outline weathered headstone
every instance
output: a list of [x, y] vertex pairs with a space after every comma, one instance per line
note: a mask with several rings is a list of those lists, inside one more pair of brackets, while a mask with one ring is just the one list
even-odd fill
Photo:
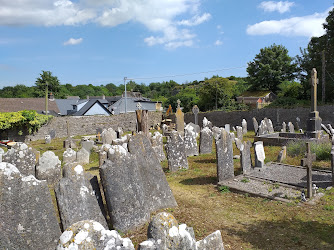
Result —
[[232, 135], [223, 129], [221, 133], [220, 139], [216, 142], [216, 149], [217, 167], [217, 171], [218, 183], [226, 179], [233, 178], [234, 176], [233, 154], [233, 146]]
[[143, 132], [144, 135], [147, 136], [149, 135], [149, 123], [148, 110], [144, 110], [138, 109], [137, 111], [136, 109], [137, 126], [137, 132]]
[[162, 133], [163, 135], [167, 135], [168, 131], [168, 126], [165, 124], [163, 124], [162, 127]]
[[74, 149], [68, 148], [64, 151], [63, 156], [63, 161], [64, 163], [68, 163], [75, 162], [77, 157], [76, 154], [77, 154], [76, 151], [72, 150]]
[[85, 140], [81, 141], [82, 148], [86, 149], [86, 151], [90, 154], [92, 149], [94, 145], [94, 141], [88, 140]]
[[162, 134], [157, 131], [156, 131], [151, 138], [151, 141], [152, 147], [158, 158], [160, 162], [166, 160], [166, 157], [163, 148], [163, 139]]
[[238, 150], [242, 151], [243, 149], [243, 141], [239, 140], [241, 139], [235, 138], [234, 141], [236, 146]]
[[40, 180], [46, 180], [48, 184], [52, 184], [53, 185], [57, 183], [61, 178], [61, 162], [57, 156], [51, 151], [45, 151], [39, 159], [39, 161], [36, 167], [36, 178]]
[[251, 154], [250, 150], [251, 146], [251, 142], [250, 141], [246, 141], [242, 144], [243, 146], [241, 151], [240, 149], [240, 163], [243, 173], [243, 174], [247, 174], [250, 172], [252, 165], [251, 158]]
[[77, 152], [76, 157], [76, 162], [80, 164], [87, 164], [89, 163], [90, 153], [84, 148], [82, 148]]
[[198, 117], [199, 109], [197, 105], [194, 105], [192, 109], [192, 111], [194, 115], [194, 121], [195, 125], [198, 125]]
[[211, 122], [212, 121], [210, 121], [205, 117], [204, 116], [203, 120], [202, 124], [203, 122], [203, 128], [208, 127], [210, 129], [212, 129], [212, 125], [213, 126]]
[[167, 141], [166, 148], [167, 154], [168, 166], [169, 170], [173, 172], [178, 170], [181, 169], [188, 169], [188, 161], [186, 155], [185, 148], [185, 144], [183, 139], [180, 134], [176, 131], [172, 131], [169, 137], [167, 137]]
[[55, 189], [59, 211], [59, 212], [63, 226], [66, 228], [79, 221], [88, 219], [97, 221], [103, 225], [107, 227], [107, 224], [97, 200], [97, 198], [90, 182], [88, 179], [86, 179], [84, 170], [82, 166], [77, 164], [71, 164], [66, 168], [64, 170], [64, 176], [59, 182]]
[[236, 126], [237, 132], [237, 138], [241, 141], [243, 141], [243, 128], [240, 126]]
[[51, 136], [50, 135], [46, 135], [45, 138], [45, 144], [51, 144]]
[[105, 227], [96, 221], [87, 219], [75, 223], [67, 228], [62, 234], [59, 239], [58, 243], [57, 250], [73, 249], [101, 249], [110, 250], [114, 249], [127, 250], [135, 250], [134, 246], [129, 238], [122, 238], [116, 230], [106, 230]]
[[18, 142], [10, 149], [3, 155], [3, 162], [7, 162], [12, 164], [19, 170], [22, 175], [31, 175], [35, 176], [36, 155], [34, 154], [33, 150], [24, 143]]
[[185, 127], [185, 131], [184, 140], [186, 156], [194, 156], [199, 154], [197, 143], [197, 134], [195, 130], [194, 132], [194, 127], [190, 125], [188, 125]]
[[278, 155], [277, 161], [281, 163], [286, 159], [287, 153], [287, 148], [286, 146], [282, 146], [282, 148]]
[[307, 149], [307, 151], [305, 155], [305, 158], [302, 159], [301, 164], [303, 166], [307, 168], [307, 197], [310, 198], [313, 196], [312, 187], [312, 162], [316, 160], [316, 155], [312, 153], [311, 154], [311, 150], [310, 143], [308, 142], [306, 143]]
[[244, 118], [242, 121], [242, 131], [243, 135], [247, 134], [247, 122]]
[[296, 130], [298, 130], [299, 132], [300, 128], [300, 118], [298, 117], [296, 117]]
[[254, 142], [255, 159], [255, 167], [262, 168], [264, 167], [265, 154], [264, 150], [263, 143], [262, 141], [256, 141], [258, 142]]
[[[221, 128], [214, 126], [212, 129], [213, 136], [216, 142], [220, 137], [220, 136], [222, 128]], [[226, 127], [226, 124], [225, 125]]]
[[1, 249], [40, 249], [53, 250], [56, 248], [57, 242], [61, 233], [52, 202], [51, 196], [46, 181], [39, 181], [33, 175], [25, 176], [21, 175], [18, 169], [13, 165], [3, 161], [0, 165], [0, 215], [0, 224], [1, 234], [0, 238], [6, 240], [1, 242]]
[[288, 123], [289, 133], [294, 133], [295, 131], [294, 126], [292, 122], [290, 122]]
[[115, 139], [117, 139], [117, 135], [115, 131], [111, 128], [107, 129], [104, 129], [102, 133], [101, 134], [101, 139], [103, 144], [112, 144], [112, 141]]
[[175, 200], [164, 173], [161, 165], [151, 145], [150, 140], [146, 136], [138, 134], [138, 135], [132, 137], [129, 141], [128, 148], [130, 153], [135, 156], [136, 162], [138, 166], [140, 175], [142, 176], [145, 199], [145, 203], [151, 212], [164, 208], [168, 208], [178, 206]]
[[283, 121], [282, 126], [281, 132], [286, 133], [286, 123], [284, 122]]
[[184, 135], [184, 114], [181, 109], [180, 104], [181, 103], [180, 100], [177, 100], [178, 106], [177, 105], [177, 110], [175, 114], [176, 122], [176, 129], [178, 133], [182, 136]]
[[229, 133], [230, 133], [230, 124], [225, 124], [224, 127], [225, 130]]
[[123, 131], [122, 127], [118, 127], [116, 130], [117, 137], [118, 139], [122, 138], [124, 132]]
[[258, 131], [258, 135], [261, 135], [268, 134], [267, 122], [266, 124], [265, 120], [262, 120], [259, 126]]
[[102, 149], [99, 153], [99, 167], [101, 167], [107, 159], [108, 158], [108, 154], [107, 152], [103, 150], [102, 152]]
[[209, 235], [205, 238], [204, 239], [197, 242], [196, 241], [197, 250], [204, 250], [211, 249], [220, 250], [224, 250], [224, 247], [222, 239], [221, 232], [218, 230], [213, 233]]
[[275, 132], [274, 129], [273, 124], [271, 120], [272, 119], [267, 119], [267, 125], [268, 133], [271, 134]]
[[253, 124], [255, 135], [258, 135], [258, 131], [259, 127], [258, 123], [255, 117], [252, 118]]
[[205, 154], [212, 153], [213, 138], [213, 134], [210, 128], [206, 126], [206, 127], [203, 128], [200, 133], [200, 144], [199, 148], [200, 154]]

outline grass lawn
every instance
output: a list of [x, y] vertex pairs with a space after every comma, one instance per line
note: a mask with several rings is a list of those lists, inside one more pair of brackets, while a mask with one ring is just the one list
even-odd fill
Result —
[[[216, 230], [220, 230], [224, 241], [225, 249], [334, 249], [334, 189], [327, 191], [325, 196], [315, 205], [309, 205], [298, 203], [285, 203], [252, 197], [247, 195], [229, 192], [220, 193], [216, 187], [216, 157], [214, 153], [187, 158], [189, 163], [189, 170], [182, 170], [172, 173], [168, 171], [166, 160], [161, 164], [179, 207], [164, 210], [172, 213], [180, 224], [185, 223], [189, 226], [194, 228], [196, 239], [199, 240]], [[31, 143], [31, 145], [42, 153], [47, 150], [53, 150], [62, 160], [62, 139], [57, 139], [47, 146], [40, 141]], [[130, 237], [134, 244], [138, 244], [146, 239], [147, 224], [135, 231], [129, 232], [123, 236]], [[93, 174], [98, 175], [98, 153], [92, 153], [90, 164], [83, 167]], [[265, 147], [267, 161], [275, 161], [281, 147]], [[285, 163], [295, 165], [300, 163], [300, 157], [288, 157]], [[235, 159], [235, 174], [240, 173], [240, 161]], [[254, 133], [250, 132], [243, 139], [253, 141]], [[323, 161], [315, 163], [325, 168], [331, 164]], [[234, 147], [234, 154], [239, 154], [238, 150]]]

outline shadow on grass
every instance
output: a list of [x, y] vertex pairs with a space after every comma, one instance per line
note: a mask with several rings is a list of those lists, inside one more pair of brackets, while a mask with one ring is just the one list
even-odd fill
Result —
[[90, 166], [89, 171], [99, 170], [99, 167], [97, 166], [93, 166], [95, 167], [91, 167]]
[[199, 159], [193, 161], [196, 163], [216, 163], [217, 162], [215, 158], [209, 158], [207, 159]]
[[246, 225], [242, 230], [237, 230], [234, 228], [225, 228], [228, 234], [240, 237], [244, 241], [249, 243], [256, 249], [334, 249], [334, 225], [330, 225], [325, 223], [321, 223], [316, 221], [303, 221], [296, 219], [290, 220], [268, 221], [260, 221], [250, 225]]
[[206, 176], [202, 176], [202, 177], [191, 178], [185, 179], [179, 182], [182, 184], [187, 185], [200, 185], [217, 184], [217, 177]]

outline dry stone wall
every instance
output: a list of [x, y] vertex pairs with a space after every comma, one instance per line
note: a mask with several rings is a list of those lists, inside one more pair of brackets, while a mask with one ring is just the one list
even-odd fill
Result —
[[[96, 134], [98, 129], [102, 132], [103, 129], [113, 128], [115, 130], [119, 127], [123, 128], [123, 131], [136, 131], [136, 117], [135, 113], [128, 113], [124, 114], [109, 116], [73, 116], [55, 117], [46, 125], [40, 128], [38, 132], [33, 135], [26, 136], [26, 140], [30, 140], [34, 141], [37, 140], [44, 139], [46, 135], [53, 134], [57, 138], [67, 137], [67, 123], [68, 121], [70, 134], [71, 136], [82, 135]], [[162, 112], [149, 112], [149, 126], [153, 126], [161, 123]]]

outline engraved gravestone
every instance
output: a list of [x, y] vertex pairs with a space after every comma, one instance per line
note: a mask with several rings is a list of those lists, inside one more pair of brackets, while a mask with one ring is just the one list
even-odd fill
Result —
[[176, 114], [175, 112], [176, 124], [176, 129], [180, 135], [184, 136], [184, 114], [181, 109], [180, 104], [181, 103], [180, 100], [177, 100], [177, 105], [178, 103]]
[[166, 160], [166, 158], [165, 154], [163, 150], [163, 139], [162, 134], [157, 131], [156, 131], [151, 138], [151, 141], [152, 147], [158, 158], [160, 162]]
[[258, 123], [255, 117], [252, 118], [253, 124], [255, 135], [258, 135], [258, 131], [259, 127]]
[[192, 111], [194, 115], [194, 121], [195, 125], [198, 125], [198, 117], [199, 109], [197, 105], [194, 105], [192, 109]]
[[243, 173], [244, 174], [248, 174], [251, 170], [252, 165], [251, 158], [251, 154], [250, 150], [251, 146], [251, 142], [250, 141], [247, 141], [243, 142], [242, 150], [240, 150], [240, 163]]
[[197, 143], [197, 134], [194, 127], [188, 124], [185, 128], [185, 134], [184, 139], [186, 156], [194, 156], [199, 154]]
[[186, 155], [185, 148], [185, 144], [183, 139], [180, 134], [176, 131], [172, 131], [169, 137], [167, 137], [167, 141], [166, 148], [167, 153], [168, 167], [171, 172], [177, 171], [180, 169], [188, 169], [188, 161]]
[[233, 178], [234, 176], [233, 152], [233, 143], [232, 134], [222, 129], [220, 138], [216, 143], [216, 149], [217, 167], [217, 171], [218, 183], [226, 179]]
[[247, 122], [244, 118], [242, 121], [242, 131], [243, 135], [247, 134], [247, 130], [248, 132], [247, 127]]
[[38, 163], [36, 167], [36, 178], [40, 180], [46, 180], [48, 184], [56, 184], [61, 178], [61, 162], [57, 156], [51, 151], [45, 151], [39, 159]]
[[213, 137], [213, 133], [209, 127], [205, 127], [201, 130], [200, 135], [200, 143], [199, 150], [200, 154], [207, 154], [212, 153]]
[[258, 141], [254, 143], [255, 159], [255, 167], [262, 168], [264, 167], [265, 154], [264, 150], [263, 143], [262, 141]]

